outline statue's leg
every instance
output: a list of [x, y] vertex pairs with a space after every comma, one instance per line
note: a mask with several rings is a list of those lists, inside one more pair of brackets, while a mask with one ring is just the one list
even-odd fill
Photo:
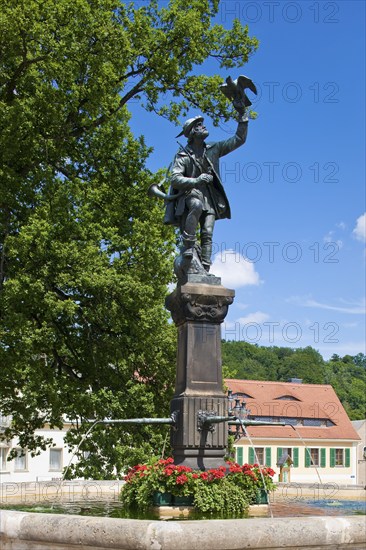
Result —
[[185, 258], [189, 258], [193, 257], [193, 250], [196, 240], [196, 232], [200, 217], [202, 213], [202, 202], [198, 197], [191, 196], [186, 199], [186, 205], [188, 209], [188, 212], [185, 218], [184, 226], [182, 228], [182, 237], [184, 248], [183, 255]]
[[184, 231], [191, 235], [195, 235], [202, 212], [203, 207], [202, 202], [199, 198], [194, 196], [191, 196], [186, 199], [186, 205], [188, 209], [188, 213], [186, 217]]
[[211, 265], [212, 243], [213, 234], [215, 222], [215, 215], [210, 213], [205, 215], [201, 219], [201, 245], [202, 253], [201, 251], [202, 260], [202, 264], [207, 271], [209, 271]]

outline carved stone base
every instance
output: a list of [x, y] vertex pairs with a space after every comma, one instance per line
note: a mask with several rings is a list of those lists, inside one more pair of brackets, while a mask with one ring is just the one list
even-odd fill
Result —
[[228, 307], [234, 300], [235, 292], [220, 285], [205, 284], [199, 283], [190, 282], [179, 286], [167, 297], [165, 303], [166, 307], [171, 313], [175, 324], [179, 325], [187, 321], [192, 321], [216, 323], [222, 323], [226, 316], [228, 311]]

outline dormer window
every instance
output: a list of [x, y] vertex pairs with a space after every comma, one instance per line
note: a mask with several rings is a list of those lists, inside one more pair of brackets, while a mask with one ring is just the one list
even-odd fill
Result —
[[250, 399], [254, 399], [253, 396], [250, 395], [246, 393], [242, 392], [236, 392], [238, 393], [233, 393], [233, 397], [235, 398]]
[[299, 401], [301, 400], [291, 395], [283, 395], [285, 396], [281, 396], [274, 399], [278, 400], [282, 400], [295, 401]]

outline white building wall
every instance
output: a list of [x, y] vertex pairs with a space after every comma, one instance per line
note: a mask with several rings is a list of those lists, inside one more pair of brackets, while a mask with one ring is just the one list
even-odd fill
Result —
[[[276, 465], [277, 461], [277, 448], [298, 448], [298, 467], [291, 466], [290, 483], [338, 484], [341, 485], [355, 485], [357, 482], [357, 442], [345, 441], [328, 441], [310, 440], [305, 442], [307, 448], [325, 448], [326, 462], [325, 467], [305, 466], [305, 456], [306, 448], [301, 443], [295, 445], [293, 440], [279, 440], [259, 439], [252, 440], [255, 448], [271, 448], [271, 467], [276, 473], [273, 479], [277, 483], [279, 480], [280, 468]], [[336, 449], [339, 448], [350, 448], [350, 467], [340, 466], [330, 467], [330, 448]], [[250, 446], [247, 440], [242, 439], [235, 444], [236, 452], [236, 460], [238, 460], [238, 448], [242, 448], [243, 463], [250, 463], [249, 452]], [[329, 495], [332, 491], [331, 484], [329, 487]]]
[[[0, 461], [0, 483], [8, 483], [15, 482], [17, 483], [39, 481], [48, 481], [62, 478], [62, 469], [69, 464], [72, 455], [65, 446], [64, 439], [67, 430], [67, 426], [62, 430], [54, 430], [46, 429], [37, 431], [35, 435], [40, 435], [46, 438], [52, 438], [54, 442], [55, 446], [42, 452], [37, 456], [31, 457], [30, 452], [26, 452], [25, 459], [18, 462], [16, 460], [6, 461]], [[17, 439], [8, 442], [4, 441], [0, 442], [0, 459], [6, 455], [14, 448], [20, 448]], [[57, 453], [52, 453], [53, 449]], [[60, 457], [60, 461], [56, 460]]]

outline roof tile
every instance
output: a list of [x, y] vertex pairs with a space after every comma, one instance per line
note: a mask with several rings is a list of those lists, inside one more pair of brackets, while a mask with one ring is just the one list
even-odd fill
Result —
[[[326, 427], [296, 426], [296, 430], [290, 426], [278, 427], [264, 426], [247, 428], [250, 437], [296, 438], [301, 437], [307, 439], [347, 439], [356, 440], [360, 439], [335, 392], [331, 385], [327, 385], [264, 381], [229, 379], [225, 379], [226, 386], [235, 393], [246, 393], [254, 397], [245, 401], [252, 415], [270, 417], [313, 418], [331, 420], [335, 426]], [[278, 399], [285, 396], [290, 396], [299, 400], [287, 399]]]

